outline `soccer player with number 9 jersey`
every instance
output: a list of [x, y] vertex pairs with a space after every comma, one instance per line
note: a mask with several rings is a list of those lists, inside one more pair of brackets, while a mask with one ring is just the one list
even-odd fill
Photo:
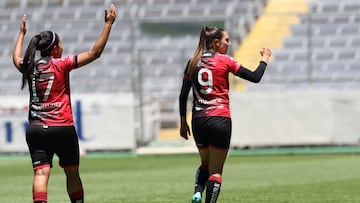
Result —
[[193, 94], [192, 127], [193, 136], [201, 158], [201, 164], [196, 172], [194, 193], [192, 197], [192, 203], [201, 203], [203, 191], [206, 189], [206, 196], [205, 203], [215, 203], [219, 195], [222, 182], [222, 174], [223, 168], [230, 145], [231, 133], [231, 118], [229, 104], [229, 73], [252, 82], [258, 83], [261, 79], [263, 75], [272, 52], [269, 48], [263, 48], [259, 51], [262, 58], [258, 66], [255, 71], [251, 71], [243, 66], [233, 58], [227, 55], [227, 50], [230, 45], [229, 36], [227, 32], [220, 28], [204, 26], [201, 31], [198, 46], [186, 67], [179, 99], [180, 122], [180, 136], [187, 140], [190, 133], [189, 125], [186, 120], [187, 99], [191, 87]]

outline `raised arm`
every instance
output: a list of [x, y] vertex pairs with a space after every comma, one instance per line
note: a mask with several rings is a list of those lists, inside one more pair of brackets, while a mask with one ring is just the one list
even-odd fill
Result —
[[260, 50], [260, 54], [262, 57], [262, 59], [259, 64], [255, 71], [252, 71], [244, 67], [240, 68], [238, 72], [235, 74], [238, 76], [249, 81], [256, 83], [260, 82], [261, 79], [264, 73], [272, 53], [271, 49], [267, 48], [263, 48]]
[[92, 47], [89, 51], [78, 54], [77, 60], [78, 64], [78, 68], [92, 62], [93, 61], [101, 56], [107, 42], [112, 26], [112, 25], [116, 18], [116, 9], [114, 4], [111, 4], [110, 7], [109, 11], [105, 10], [105, 23], [102, 31], [100, 35]]
[[18, 36], [13, 52], [13, 62], [15, 66], [19, 71], [20, 69], [20, 63], [23, 57], [22, 54], [22, 49], [24, 38], [25, 35], [27, 30], [26, 29], [26, 15], [23, 15], [21, 20], [20, 29], [18, 35]]

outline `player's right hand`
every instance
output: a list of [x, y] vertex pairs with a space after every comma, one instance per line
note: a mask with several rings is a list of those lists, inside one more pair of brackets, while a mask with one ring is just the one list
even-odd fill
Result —
[[180, 127], [180, 136], [187, 140], [190, 135], [191, 137], [190, 129], [187, 123], [188, 122], [181, 122]]
[[26, 19], [27, 21], [26, 15], [23, 15], [21, 21], [20, 28], [20, 32], [21, 32], [25, 35], [27, 31], [26, 26]]

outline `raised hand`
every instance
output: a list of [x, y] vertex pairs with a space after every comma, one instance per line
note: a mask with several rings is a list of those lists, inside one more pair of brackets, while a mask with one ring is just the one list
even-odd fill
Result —
[[268, 63], [269, 60], [271, 56], [272, 52], [270, 48], [262, 48], [260, 51], [260, 55], [262, 56], [262, 60], [267, 63]]
[[27, 30], [26, 27], [26, 19], [27, 21], [26, 15], [23, 15], [21, 21], [20, 28], [20, 32], [21, 32], [25, 35]]
[[111, 4], [108, 12], [108, 10], [105, 10], [105, 23], [109, 23], [113, 24], [117, 16], [116, 11], [115, 5], [113, 4]]

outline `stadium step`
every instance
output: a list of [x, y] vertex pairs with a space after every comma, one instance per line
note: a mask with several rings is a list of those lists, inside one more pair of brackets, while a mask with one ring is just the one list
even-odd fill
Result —
[[[159, 138], [159, 140], [182, 140], [184, 139], [180, 137], [179, 130], [179, 126], [175, 128], [164, 128], [160, 129]], [[193, 113], [189, 112], [187, 114], [187, 119], [190, 130], [191, 128], [191, 120], [192, 114]], [[193, 138], [191, 137], [193, 136], [189, 137], [189, 140]]]
[[[286, 36], [291, 35], [289, 27], [292, 24], [298, 24], [299, 22], [298, 14], [305, 13], [308, 11], [307, 0], [269, 0], [267, 5], [264, 10], [264, 12], [258, 19], [243, 42], [236, 50], [234, 56], [238, 61], [246, 67], [252, 70], [256, 68], [260, 59], [259, 50], [263, 47], [278, 48], [282, 47], [282, 39]], [[234, 77], [235, 86], [234, 90], [245, 90], [246, 86], [243, 80]]]
[[160, 140], [168, 140], [179, 139], [181, 138], [179, 134], [179, 129], [177, 128], [170, 128], [166, 129], [164, 128], [160, 130], [159, 137]]
[[181, 139], [177, 140], [158, 140], [153, 142], [146, 146], [136, 148], [136, 153], [138, 154], [177, 154], [192, 153], [196, 153], [197, 149], [195, 145], [193, 140], [188, 140]]

